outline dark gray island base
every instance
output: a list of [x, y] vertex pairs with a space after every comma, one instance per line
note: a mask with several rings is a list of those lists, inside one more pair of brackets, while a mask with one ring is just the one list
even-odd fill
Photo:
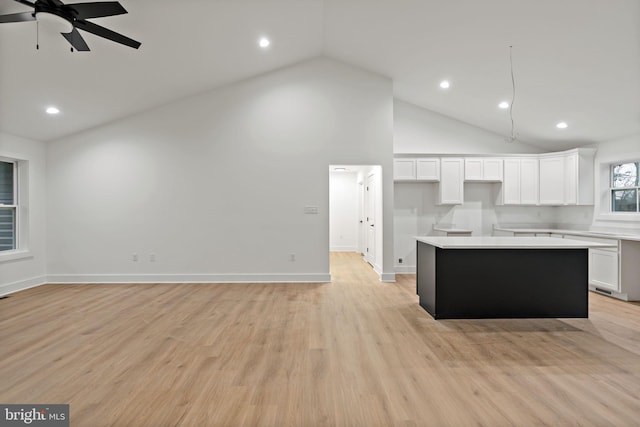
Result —
[[417, 290], [420, 305], [436, 319], [526, 318], [588, 318], [588, 247], [508, 247], [441, 247], [418, 240], [417, 245]]

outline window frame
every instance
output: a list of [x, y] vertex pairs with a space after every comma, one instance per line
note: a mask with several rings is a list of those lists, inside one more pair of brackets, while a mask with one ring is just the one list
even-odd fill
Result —
[[594, 190], [595, 194], [594, 203], [594, 221], [598, 222], [611, 223], [618, 222], [620, 226], [628, 227], [622, 224], [636, 223], [640, 223], [640, 213], [636, 212], [628, 212], [612, 211], [612, 182], [613, 177], [612, 172], [613, 166], [628, 163], [640, 162], [640, 151], [635, 152], [630, 152], [623, 156], [616, 154], [605, 155], [595, 159], [594, 182]]
[[14, 159], [0, 157], [0, 162], [5, 163], [12, 164], [13, 171], [12, 175], [13, 181], [13, 204], [6, 204], [0, 203], [0, 208], [6, 208], [13, 209], [14, 225], [13, 238], [14, 236], [13, 248], [6, 250], [0, 250], [0, 254], [3, 254], [18, 250], [20, 247], [20, 241], [19, 234], [20, 227], [19, 208], [20, 202], [18, 182], [19, 180], [18, 161]]
[[[638, 174], [640, 174], [640, 161], [624, 161], [622, 162], [615, 162], [610, 164], [609, 177], [610, 186], [609, 190], [610, 202], [609, 206], [611, 214], [640, 214], [640, 183], [638, 180]], [[626, 165], [624, 164], [635, 164], [636, 170], [636, 179], [637, 185], [628, 187], [614, 187], [614, 170], [616, 166]], [[618, 211], [614, 210], [613, 195], [615, 191], [635, 191], [635, 211]]]
[[15, 206], [15, 249], [10, 250], [0, 251], [0, 263], [33, 257], [29, 247], [29, 225], [30, 221], [29, 212], [29, 160], [24, 158], [6, 153], [0, 153], [0, 161], [13, 163], [14, 167], [14, 205], [4, 205], [7, 206]]

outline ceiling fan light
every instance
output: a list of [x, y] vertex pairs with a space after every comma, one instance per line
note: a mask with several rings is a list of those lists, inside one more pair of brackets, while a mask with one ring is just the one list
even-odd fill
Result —
[[71, 22], [64, 18], [54, 14], [46, 12], [36, 12], [35, 16], [37, 21], [53, 31], [60, 33], [69, 33], [73, 31], [73, 26]]

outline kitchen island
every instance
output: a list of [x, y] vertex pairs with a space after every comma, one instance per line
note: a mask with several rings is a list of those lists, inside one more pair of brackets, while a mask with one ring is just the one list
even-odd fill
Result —
[[417, 237], [417, 292], [421, 306], [436, 319], [519, 318], [588, 318], [588, 248], [609, 246], [606, 244], [547, 237]]

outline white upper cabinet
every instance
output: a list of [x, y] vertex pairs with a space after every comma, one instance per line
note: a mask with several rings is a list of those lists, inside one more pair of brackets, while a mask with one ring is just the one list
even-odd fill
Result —
[[504, 160], [504, 172], [501, 196], [498, 202], [505, 205], [536, 205], [539, 203], [538, 196], [538, 158], [508, 158]]
[[580, 148], [561, 153], [546, 154], [540, 155], [540, 174], [539, 178], [540, 194], [540, 204], [547, 205], [592, 205], [594, 200], [594, 161], [595, 149]]
[[483, 163], [482, 159], [476, 158], [468, 158], [464, 160], [465, 172], [465, 180], [473, 180], [478, 181], [483, 179]]
[[440, 203], [441, 204], [463, 204], [464, 180], [464, 159], [460, 158], [441, 158]]
[[499, 182], [503, 180], [503, 159], [483, 159], [483, 177], [485, 181], [492, 181]]
[[466, 158], [464, 162], [465, 174], [465, 181], [486, 181], [499, 182], [503, 180], [503, 163], [502, 159], [484, 158]]
[[539, 204], [539, 163], [537, 158], [520, 159], [520, 203], [526, 205], [535, 205]]
[[582, 205], [594, 205], [594, 158], [596, 150], [581, 148], [568, 153], [565, 159], [565, 181], [564, 185], [565, 199], [565, 204]]
[[416, 159], [394, 159], [394, 180], [398, 181], [405, 180], [416, 180]]
[[502, 182], [496, 203], [506, 205], [592, 205], [594, 201], [594, 158], [596, 150], [591, 148], [578, 148], [562, 152], [538, 154], [503, 155], [499, 158], [483, 157], [446, 157], [446, 155], [437, 157], [404, 157], [394, 159], [394, 181], [431, 182], [439, 182], [440, 204], [463, 204], [464, 181], [477, 182]]
[[564, 156], [560, 155], [552, 157], [546, 157], [539, 160], [539, 179], [540, 205], [564, 205]]
[[416, 179], [420, 181], [440, 181], [440, 158], [417, 158], [416, 161]]
[[571, 154], [564, 157], [564, 204], [571, 205], [576, 205], [578, 200], [577, 193], [578, 179], [577, 175], [578, 171], [578, 154]]
[[396, 158], [394, 161], [394, 181], [423, 181], [436, 182], [440, 181], [440, 158]]

